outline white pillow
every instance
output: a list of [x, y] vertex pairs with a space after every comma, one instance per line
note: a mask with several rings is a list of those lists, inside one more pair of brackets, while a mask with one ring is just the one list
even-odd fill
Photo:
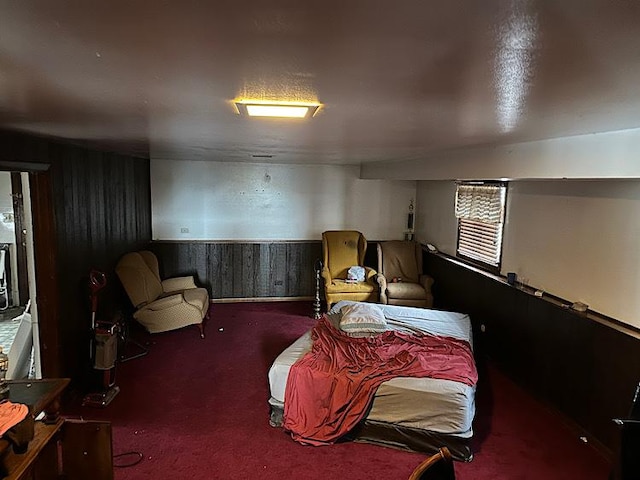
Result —
[[350, 280], [360, 282], [364, 282], [365, 280], [365, 270], [363, 267], [359, 266], [352, 266], [348, 269], [347, 276], [347, 280]]
[[350, 335], [358, 337], [375, 335], [386, 331], [387, 323], [382, 311], [376, 304], [360, 303], [355, 303], [344, 306], [340, 310], [342, 315], [339, 326], [341, 330]]

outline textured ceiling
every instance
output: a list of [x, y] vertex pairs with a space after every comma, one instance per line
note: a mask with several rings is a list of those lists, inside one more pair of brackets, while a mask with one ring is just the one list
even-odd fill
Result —
[[[162, 159], [315, 163], [352, 163], [427, 158], [445, 150], [640, 127], [640, 3], [635, 0], [489, 1], [471, 0], [333, 1], [129, 1], [0, 0], [0, 128], [97, 143], [100, 147]], [[238, 115], [231, 102], [240, 97], [259, 99], [318, 100], [324, 107], [309, 120], [250, 119]]]

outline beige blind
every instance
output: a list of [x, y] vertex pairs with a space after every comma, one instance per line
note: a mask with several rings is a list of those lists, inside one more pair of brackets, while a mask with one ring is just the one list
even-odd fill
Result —
[[455, 213], [457, 218], [480, 221], [487, 223], [499, 223], [503, 222], [504, 200], [506, 193], [506, 187], [495, 185], [471, 185], [461, 184], [457, 187], [455, 207]]
[[500, 262], [506, 193], [506, 186], [500, 185], [470, 185], [462, 184], [457, 186], [455, 209], [455, 214], [458, 219], [458, 246], [457, 251], [458, 255], [495, 267], [499, 266]]

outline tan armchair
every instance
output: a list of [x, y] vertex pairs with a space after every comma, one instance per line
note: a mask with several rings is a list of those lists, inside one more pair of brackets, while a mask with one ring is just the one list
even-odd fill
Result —
[[[377, 302], [379, 297], [377, 284], [375, 282], [376, 271], [368, 267], [363, 266], [367, 245], [365, 237], [359, 231], [326, 231], [322, 233], [323, 245], [323, 263], [322, 276], [324, 281], [325, 298], [328, 310], [333, 304], [341, 300], [346, 300], [372, 302]], [[362, 266], [365, 270], [365, 281], [354, 283], [346, 282], [348, 270], [353, 266]]]
[[161, 280], [156, 256], [151, 251], [140, 251], [126, 254], [120, 259], [116, 267], [116, 272], [127, 294], [136, 310], [133, 317], [151, 333], [155, 333], [177, 329], [185, 326], [194, 324], [199, 327], [201, 337], [204, 338], [203, 319], [208, 315], [209, 297], [207, 290], [196, 286], [193, 277], [179, 277]]
[[431, 292], [431, 287], [434, 281], [431, 277], [422, 273], [422, 248], [417, 242], [407, 241], [388, 241], [379, 243], [377, 247], [378, 259], [378, 273], [377, 280], [380, 287], [380, 303], [387, 304], [430, 308], [433, 304], [433, 296]]

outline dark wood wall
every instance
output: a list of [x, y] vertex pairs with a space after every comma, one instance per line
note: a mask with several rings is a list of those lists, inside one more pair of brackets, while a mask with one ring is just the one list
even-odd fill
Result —
[[120, 256], [129, 251], [145, 247], [151, 239], [151, 219], [149, 161], [110, 153], [95, 152], [76, 147], [53, 144], [49, 150], [49, 157], [52, 162], [51, 172], [53, 200], [55, 215], [57, 258], [61, 321], [60, 325], [63, 371], [74, 377], [80, 375], [77, 366], [86, 363], [88, 345], [86, 338], [90, 323], [90, 310], [88, 276], [90, 269], [94, 268], [105, 273], [107, 278], [107, 286], [98, 293], [98, 319], [111, 320], [116, 311], [129, 309], [128, 301], [115, 274], [115, 265]]
[[315, 279], [314, 262], [322, 257], [321, 241], [219, 242], [182, 242], [156, 241], [151, 244], [150, 249], [159, 257], [162, 278], [185, 275], [194, 275], [198, 284], [208, 289], [212, 299], [284, 297], [313, 297], [315, 293]]
[[440, 255], [424, 254], [425, 270], [434, 277], [435, 307], [467, 313], [471, 316], [478, 355], [489, 359], [530, 392], [565, 415], [586, 433], [587, 437], [598, 442], [611, 451], [616, 450], [619, 434], [611, 418], [627, 418], [635, 388], [640, 378], [640, 340], [598, 321], [608, 322], [606, 318], [593, 314], [578, 313], [565, 307], [566, 303], [553, 297], [536, 297], [530, 289], [526, 291], [509, 285], [505, 282], [477, 272]]
[[151, 239], [151, 218], [149, 160], [96, 151], [72, 145], [59, 143], [42, 138], [8, 132], [0, 132], [0, 169], [16, 171], [30, 171], [30, 177], [35, 243], [36, 268], [43, 376], [69, 376], [77, 380], [83, 380], [87, 373], [91, 306], [89, 300], [88, 275], [91, 267], [103, 271], [107, 276], [107, 287], [99, 293], [98, 319], [111, 319], [114, 312], [128, 307], [128, 302], [114, 273], [114, 266], [120, 256], [127, 251], [146, 247]]
[[[311, 297], [315, 297], [315, 262], [322, 259], [322, 241], [311, 241], [226, 242], [188, 241], [153, 241], [149, 248], [159, 257], [162, 278], [184, 275], [194, 275], [198, 284], [208, 289], [212, 299], [229, 299]], [[377, 241], [369, 241], [364, 264], [377, 269]]]

